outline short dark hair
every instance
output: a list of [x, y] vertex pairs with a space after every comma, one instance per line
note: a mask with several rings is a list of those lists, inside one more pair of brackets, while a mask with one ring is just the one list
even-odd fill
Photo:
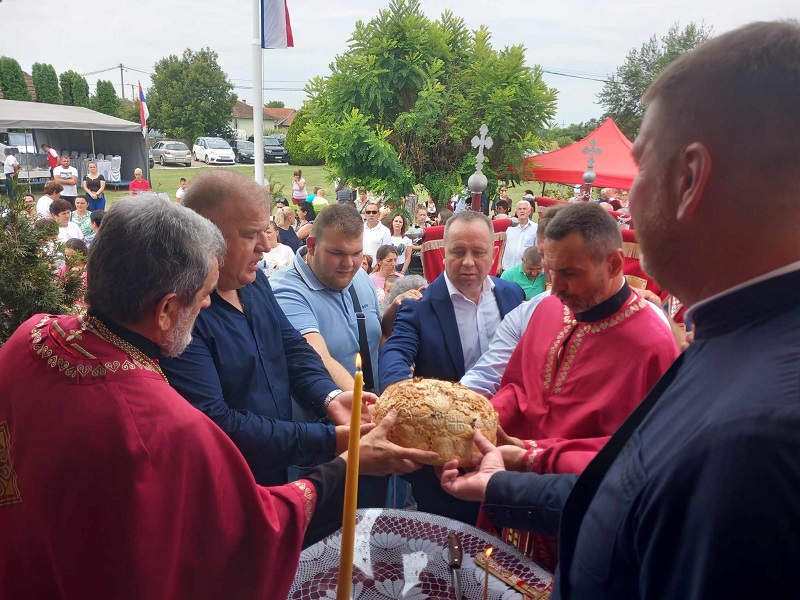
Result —
[[318, 240], [323, 239], [325, 231], [334, 230], [339, 232], [348, 237], [355, 237], [363, 234], [364, 226], [362, 219], [355, 207], [349, 204], [334, 204], [323, 209], [314, 221], [310, 235]]
[[[438, 213], [440, 224], [446, 226], [449, 221], [455, 216], [452, 210], [446, 208], [442, 208]], [[465, 210], [461, 212], [466, 212]]]
[[95, 224], [96, 226], [100, 227], [104, 216], [105, 215], [105, 211], [101, 209], [97, 209], [99, 210], [92, 211], [90, 215], [90, 222]]
[[69, 238], [65, 243], [65, 248], [73, 250], [79, 252], [83, 254], [84, 258], [88, 257], [88, 247], [84, 240], [77, 238]]
[[561, 208], [547, 225], [544, 234], [545, 239], [559, 241], [574, 233], [580, 234], [584, 241], [584, 246], [589, 256], [594, 262], [599, 263], [615, 250], [622, 248], [622, 236], [616, 221], [611, 215], [596, 202], [570, 204]]
[[56, 222], [53, 218], [46, 218], [38, 219], [34, 224], [34, 230], [41, 232], [46, 231], [55, 237], [58, 233], [58, 227]]
[[58, 215], [67, 210], [72, 211], [72, 205], [66, 200], [58, 198], [52, 201], [49, 208], [50, 215]]
[[297, 206], [298, 210], [301, 210], [306, 213], [307, 221], [314, 221], [316, 217], [316, 213], [314, 207], [312, 203], [307, 201], [302, 201]]
[[504, 208], [507, 210], [509, 209], [509, 205], [508, 201], [504, 200], [498, 200], [495, 204], [495, 208]]
[[179, 181], [179, 183], [184, 182], [188, 181], [187, 180], [186, 178], [182, 177], [181, 177]]

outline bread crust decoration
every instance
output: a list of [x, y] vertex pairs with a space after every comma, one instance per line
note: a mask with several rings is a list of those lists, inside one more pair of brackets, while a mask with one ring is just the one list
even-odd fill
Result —
[[373, 420], [376, 424], [394, 407], [397, 411], [397, 421], [386, 437], [391, 441], [403, 447], [435, 451], [440, 459], [429, 464], [440, 466], [455, 458], [459, 460], [459, 467], [473, 467], [473, 458], [482, 456], [473, 442], [474, 429], [479, 429], [492, 443], [496, 444], [498, 416], [489, 400], [458, 383], [433, 379], [415, 378], [398, 382], [387, 387], [376, 403]]

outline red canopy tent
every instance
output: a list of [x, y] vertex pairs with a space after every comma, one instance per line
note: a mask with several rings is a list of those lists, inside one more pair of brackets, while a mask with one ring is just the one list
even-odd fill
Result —
[[596, 187], [605, 187], [629, 189], [638, 172], [638, 168], [631, 154], [632, 144], [617, 127], [613, 119], [609, 118], [587, 137], [561, 149], [523, 159], [523, 179], [568, 184], [583, 184], [582, 174], [587, 170], [588, 152], [584, 152], [584, 148], [589, 148], [589, 143], [594, 139], [594, 171], [597, 177], [592, 185]]

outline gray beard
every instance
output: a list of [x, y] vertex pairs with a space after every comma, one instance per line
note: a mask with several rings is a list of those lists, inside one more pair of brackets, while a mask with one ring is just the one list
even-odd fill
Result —
[[176, 325], [166, 333], [166, 338], [164, 342], [161, 346], [161, 350], [164, 355], [170, 358], [174, 358], [180, 355], [188, 346], [192, 340], [191, 334], [195, 320], [192, 314], [192, 309], [188, 307], [180, 310], [177, 319]]

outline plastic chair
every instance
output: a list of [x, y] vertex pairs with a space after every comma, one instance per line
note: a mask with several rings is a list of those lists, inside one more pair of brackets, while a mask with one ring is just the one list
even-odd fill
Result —
[[81, 152], [78, 156], [79, 159], [87, 159], [87, 152]]
[[71, 151], [69, 155], [71, 159], [72, 158], [78, 158], [78, 152], [76, 151]]
[[105, 155], [102, 153], [98, 153], [96, 157], [97, 160], [105, 160]]
[[111, 164], [110, 181], [112, 182], [119, 183], [121, 180], [121, 156], [117, 155], [111, 157]]

